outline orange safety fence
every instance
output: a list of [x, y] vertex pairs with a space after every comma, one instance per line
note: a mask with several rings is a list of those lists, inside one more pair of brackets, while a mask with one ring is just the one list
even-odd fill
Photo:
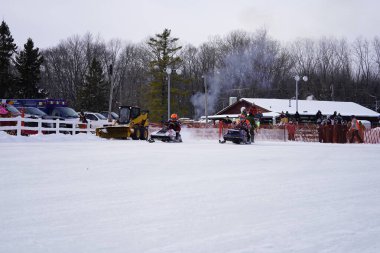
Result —
[[380, 127], [377, 127], [372, 129], [364, 131], [364, 143], [376, 144], [380, 144]]

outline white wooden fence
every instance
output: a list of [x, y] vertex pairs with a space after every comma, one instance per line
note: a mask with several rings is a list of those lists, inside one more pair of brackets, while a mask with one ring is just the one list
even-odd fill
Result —
[[[57, 133], [69, 133], [73, 134], [81, 132], [88, 133], [94, 133], [96, 128], [97, 127], [92, 127], [91, 122], [84, 124], [77, 121], [63, 120], [55, 120], [41, 119], [23, 118], [19, 116], [18, 117], [8, 118], [0, 118], [0, 131], [5, 131], [13, 133], [18, 136], [23, 135], [34, 134]], [[31, 123], [35, 126], [30, 126]], [[38, 123], [34, 124], [33, 123]]]

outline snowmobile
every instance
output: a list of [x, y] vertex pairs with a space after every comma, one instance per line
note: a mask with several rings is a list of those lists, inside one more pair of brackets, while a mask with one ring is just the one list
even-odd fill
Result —
[[173, 129], [169, 128], [166, 126], [165, 125], [162, 129], [151, 134], [150, 138], [148, 141], [152, 143], [153, 142], [155, 142], [155, 140], [160, 140], [163, 142], [179, 143], [183, 141], [179, 132], [177, 137], [176, 135], [177, 135], [175, 131]]
[[219, 143], [226, 143], [226, 141], [230, 141], [236, 144], [251, 144], [249, 136], [247, 135], [247, 131], [243, 129], [228, 129], [227, 133], [223, 135], [223, 140], [219, 140]]

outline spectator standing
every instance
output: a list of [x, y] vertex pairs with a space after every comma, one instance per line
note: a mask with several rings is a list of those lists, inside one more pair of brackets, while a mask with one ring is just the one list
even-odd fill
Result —
[[260, 127], [261, 117], [262, 119], [263, 115], [260, 109], [258, 109], [257, 112], [254, 117], [255, 118], [256, 126], [256, 133]]
[[280, 125], [285, 125], [287, 122], [285, 120], [286, 117], [284, 112], [282, 111], [280, 115]]
[[324, 142], [327, 143], [332, 143], [333, 141], [333, 127], [332, 123], [331, 116], [327, 116], [325, 120], [324, 129]]
[[295, 141], [295, 139], [296, 125], [292, 122], [294, 121], [289, 121], [289, 122], [286, 126], [288, 133], [288, 140], [291, 141]]
[[85, 129], [87, 126], [88, 121], [87, 120], [85, 115], [83, 111], [82, 110], [79, 114], [79, 118], [81, 119], [79, 119], [81, 123], [80, 125], [79, 123], [79, 127], [83, 129]]
[[320, 110], [319, 109], [316, 115], [316, 120], [317, 124], [320, 124], [322, 122], [323, 118], [322, 114]]
[[359, 134], [359, 132], [360, 126], [358, 121], [355, 116], [356, 115], [352, 115], [351, 118], [351, 129], [350, 127], [351, 134], [350, 143], [353, 143], [355, 137], [360, 141], [358, 142], [363, 143], [363, 141]]
[[326, 122], [325, 120], [321, 119], [321, 120], [318, 124], [318, 138], [320, 143], [325, 142], [324, 130], [324, 126]]
[[295, 117], [296, 124], [297, 122], [297, 125], [300, 121], [300, 116], [297, 110], [294, 117]]
[[285, 114], [286, 122], [287, 124], [290, 120], [290, 115], [288, 111], [287, 110]]

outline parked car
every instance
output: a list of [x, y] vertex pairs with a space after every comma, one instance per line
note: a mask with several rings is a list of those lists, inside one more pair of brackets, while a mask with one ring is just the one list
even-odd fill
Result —
[[[17, 109], [22, 113], [24, 114], [24, 118], [39, 119], [56, 119], [59, 117], [50, 116], [48, 115], [43, 111], [35, 107], [18, 107]], [[25, 122], [25, 126], [32, 127], [38, 127], [38, 123], [36, 122]], [[52, 123], [42, 123], [42, 127], [46, 127], [51, 128], [56, 126]], [[32, 134], [35, 132], [31, 132]]]
[[52, 116], [57, 116], [66, 119], [79, 119], [79, 117], [76, 111], [73, 109], [69, 107], [55, 107], [50, 114]]
[[[56, 116], [50, 116], [40, 109], [35, 107], [18, 107], [19, 111], [23, 112], [25, 118], [29, 118], [38, 119], [38, 118], [50, 120], [55, 120], [57, 119], [64, 120], [64, 118]], [[55, 127], [55, 124], [53, 123], [44, 123], [43, 122], [42, 127], [52, 128]], [[37, 126], [37, 122], [29, 122], [30, 126]]]
[[[117, 113], [113, 112], [111, 112], [111, 116], [112, 120], [117, 120], [119, 119], [119, 115]], [[101, 111], [100, 114], [101, 114], [108, 119], [108, 111]]]
[[[12, 105], [4, 103], [1, 104], [2, 108], [0, 109], [5, 109], [3, 108], [4, 106], [6, 110], [3, 112], [5, 113], [0, 114], [0, 117], [5, 118], [7, 118], [21, 116], [21, 113]], [[16, 126], [17, 122], [15, 121], [0, 121], [0, 126]], [[11, 134], [16, 134], [16, 132], [15, 130], [6, 131]]]
[[10, 112], [12, 117], [22, 116], [21, 115], [21, 113], [17, 108], [10, 104], [5, 104], [6, 109]]
[[63, 119], [64, 119], [65, 123], [61, 123], [60, 126], [60, 127], [67, 128], [72, 128], [73, 126], [73, 124], [78, 124], [79, 122], [79, 116], [77, 112], [73, 109], [69, 107], [56, 107], [51, 111], [50, 115], [52, 116], [59, 117]]
[[87, 120], [90, 125], [91, 128], [101, 127], [108, 126], [112, 125], [112, 123], [108, 121], [108, 119], [106, 117], [99, 113], [91, 112], [84, 112], [85, 116]]

